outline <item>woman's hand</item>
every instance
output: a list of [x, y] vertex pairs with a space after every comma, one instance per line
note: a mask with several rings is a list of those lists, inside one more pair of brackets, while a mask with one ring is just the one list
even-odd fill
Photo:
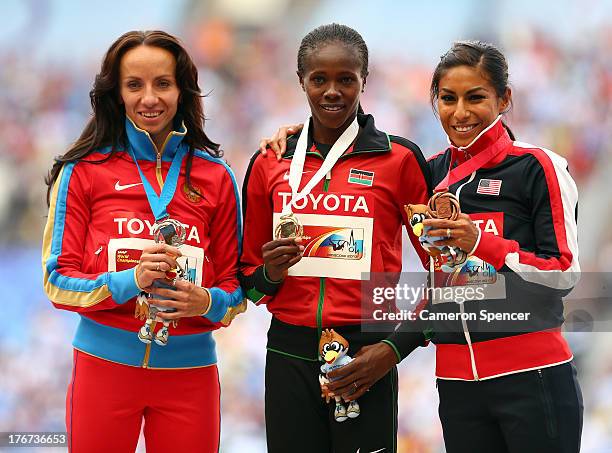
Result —
[[265, 270], [268, 278], [273, 281], [277, 282], [284, 279], [289, 268], [301, 260], [304, 248], [301, 244], [301, 238], [282, 238], [268, 242], [262, 246], [262, 252]]
[[166, 275], [166, 271], [177, 268], [176, 258], [182, 255], [177, 248], [162, 243], [149, 246], [143, 249], [140, 259], [135, 271], [136, 279], [139, 287], [147, 291], [154, 281], [158, 279], [164, 279]]
[[206, 290], [186, 280], [179, 280], [172, 284], [176, 289], [153, 287], [147, 292], [161, 297], [164, 299], [151, 299], [149, 303], [166, 308], [175, 308], [176, 312], [158, 312], [156, 316], [161, 319], [170, 321], [185, 317], [199, 316], [208, 311], [211, 302], [210, 297], [210, 293]]
[[453, 246], [459, 248], [469, 254], [473, 250], [479, 235], [479, 229], [471, 220], [467, 214], [461, 213], [456, 221], [437, 219], [425, 219], [423, 222], [424, 227], [432, 227], [427, 231], [427, 235], [431, 237], [450, 237], [447, 239], [434, 242], [435, 246]]
[[264, 157], [267, 156], [267, 146], [269, 145], [272, 152], [276, 155], [277, 161], [280, 161], [286, 150], [286, 146], [287, 136], [295, 134], [302, 130], [304, 124], [299, 124], [295, 125], [281, 126], [272, 137], [261, 139], [259, 146], [261, 153]]
[[327, 374], [331, 382], [325, 386], [332, 394], [341, 396], [345, 401], [349, 401], [357, 399], [363, 395], [370, 387], [389, 372], [397, 363], [397, 355], [390, 345], [380, 342], [375, 344], [363, 347], [356, 353], [354, 359], [348, 364]]

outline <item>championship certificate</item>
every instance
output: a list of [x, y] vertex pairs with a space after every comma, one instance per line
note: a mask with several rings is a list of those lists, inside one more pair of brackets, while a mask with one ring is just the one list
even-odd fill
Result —
[[[133, 238], [119, 238], [117, 239], [111, 239], [108, 244], [108, 272], [119, 271], [131, 268], [137, 265], [143, 250], [146, 246], [154, 245], [155, 241], [151, 239]], [[185, 279], [198, 286], [202, 286], [203, 276], [204, 254], [204, 250], [201, 248], [183, 244], [180, 248], [181, 255], [177, 260], [178, 264], [185, 270]]]
[[[302, 244], [304, 248], [302, 259], [288, 270], [288, 275], [300, 277], [326, 277], [344, 279], [364, 280], [371, 269], [373, 223], [373, 197], [364, 194], [356, 195], [328, 193], [311, 193], [293, 210], [303, 227]], [[275, 200], [273, 232], [280, 222], [282, 193]]]
[[[471, 256], [460, 266], [449, 273], [445, 273], [435, 266], [434, 260], [430, 260], [430, 269], [432, 276], [432, 288], [437, 288], [442, 291], [433, 291], [432, 303], [442, 303], [453, 301], [452, 298], [443, 297], [447, 294], [459, 293], [464, 294], [469, 292], [468, 288], [479, 288], [478, 296], [465, 300], [490, 300], [507, 298], [505, 276], [497, 271], [492, 265], [475, 256]], [[503, 234], [503, 213], [475, 213], [469, 215], [472, 221], [483, 231], [498, 235]], [[448, 289], [448, 293], [444, 291]]]

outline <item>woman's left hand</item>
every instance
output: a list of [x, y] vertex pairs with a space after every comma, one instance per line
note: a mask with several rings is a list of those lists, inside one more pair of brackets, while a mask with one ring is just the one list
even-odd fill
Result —
[[478, 227], [475, 225], [467, 214], [461, 213], [456, 221], [440, 219], [427, 219], [423, 220], [424, 227], [432, 227], [426, 234], [430, 237], [450, 237], [447, 239], [434, 242], [435, 246], [455, 246], [468, 253], [472, 251], [478, 239], [479, 231]]
[[341, 396], [345, 401], [349, 401], [357, 399], [363, 395], [370, 387], [389, 372], [397, 363], [397, 356], [392, 347], [383, 342], [365, 346], [356, 353], [354, 359], [348, 364], [342, 367], [327, 373], [327, 375], [331, 382], [326, 385], [326, 388], [335, 395]]
[[148, 288], [148, 292], [164, 298], [165, 299], [153, 299], [149, 302], [160, 307], [170, 308], [174, 308], [178, 311], [172, 312], [158, 312], [156, 316], [161, 319], [170, 321], [185, 317], [201, 316], [208, 308], [211, 302], [209, 292], [202, 288], [184, 280], [180, 280], [173, 283], [175, 290], [171, 289], [154, 287]]

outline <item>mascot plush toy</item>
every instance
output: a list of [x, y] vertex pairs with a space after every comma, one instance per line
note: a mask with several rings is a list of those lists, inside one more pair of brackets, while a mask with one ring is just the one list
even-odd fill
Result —
[[[325, 362], [320, 368], [319, 382], [322, 388], [322, 395], [328, 404], [331, 398], [324, 386], [330, 382], [326, 374], [349, 363], [353, 360], [350, 356], [346, 355], [349, 347], [348, 341], [343, 337], [332, 329], [325, 329], [321, 335], [319, 345], [319, 352], [320, 356]], [[360, 407], [356, 400], [350, 402], [347, 408], [342, 402], [341, 396], [334, 396], [335, 404], [334, 417], [337, 422], [341, 422], [345, 421], [349, 418], [355, 418], [359, 416], [360, 412]]]
[[456, 247], [441, 246], [435, 245], [436, 241], [447, 239], [447, 237], [432, 237], [427, 234], [430, 229], [429, 227], [424, 227], [423, 222], [426, 218], [439, 218], [443, 219], [456, 220], [460, 212], [459, 203], [455, 196], [448, 192], [436, 193], [432, 198], [427, 205], [420, 204], [403, 206], [406, 212], [413, 232], [419, 239], [420, 244], [435, 261], [438, 266], [445, 272], [451, 272], [463, 264], [467, 259], [467, 253]]

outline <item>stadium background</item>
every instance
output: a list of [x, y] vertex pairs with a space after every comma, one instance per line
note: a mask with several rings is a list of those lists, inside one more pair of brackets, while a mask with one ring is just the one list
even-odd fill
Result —
[[[0, 35], [0, 257], [0, 431], [64, 431], [64, 398], [71, 367], [70, 343], [77, 316], [52, 309], [41, 289], [40, 244], [46, 212], [44, 176], [55, 156], [62, 153], [81, 131], [90, 111], [88, 94], [105, 49], [121, 34], [130, 29], [163, 29], [181, 37], [199, 67], [209, 137], [222, 144], [226, 157], [241, 183], [247, 163], [261, 136], [272, 133], [278, 125], [303, 120], [307, 105], [295, 75], [297, 49], [302, 36], [317, 25], [334, 21], [351, 25], [361, 32], [370, 48], [370, 74], [363, 103], [365, 110], [376, 113], [378, 127], [413, 139], [428, 156], [445, 146], [445, 138], [428, 102], [428, 82], [439, 57], [455, 39], [480, 38], [499, 44], [508, 57], [515, 104], [508, 121], [518, 139], [550, 148], [567, 158], [580, 190], [580, 261], [585, 272], [607, 272], [612, 260], [612, 190], [608, 182], [612, 171], [612, 1], [579, 0], [535, 1], [530, 0], [406, 2], [390, 1], [206, 0], [77, 2], [66, 0], [3, 0], [1, 7], [4, 19]], [[263, 365], [268, 313], [252, 306], [228, 329], [217, 334], [222, 386], [222, 452], [265, 452], [263, 424]], [[585, 401], [583, 452], [612, 452], [612, 333], [567, 333], [575, 353]], [[401, 364], [399, 444], [401, 452], [443, 452], [433, 371], [433, 346], [419, 351]], [[412, 268], [414, 261], [406, 250], [406, 269]]]

